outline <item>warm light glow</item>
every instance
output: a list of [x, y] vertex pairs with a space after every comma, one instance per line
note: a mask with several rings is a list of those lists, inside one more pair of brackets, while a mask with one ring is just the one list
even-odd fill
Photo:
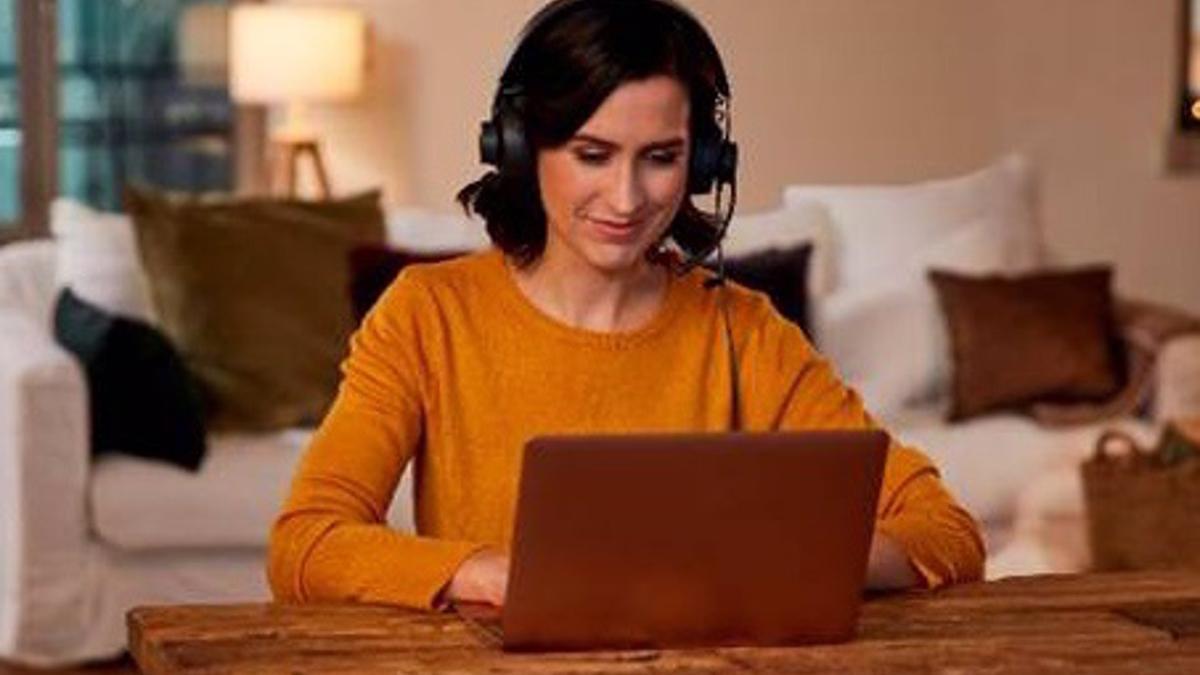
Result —
[[323, 6], [297, 5], [255, 5], [239, 4], [232, 11], [230, 47], [232, 69], [231, 92], [234, 100], [245, 103], [295, 103], [299, 102], [345, 100], [357, 95], [362, 88], [365, 45], [365, 23], [362, 15], [352, 9]]
[[1200, 120], [1200, 100], [1193, 103], [1191, 109], [1191, 113], [1194, 119]]

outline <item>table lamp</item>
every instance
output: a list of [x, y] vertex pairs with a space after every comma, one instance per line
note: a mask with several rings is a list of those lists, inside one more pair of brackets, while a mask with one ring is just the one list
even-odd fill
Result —
[[288, 196], [296, 197], [296, 173], [301, 156], [311, 157], [322, 197], [329, 198], [330, 189], [315, 130], [307, 118], [305, 106], [310, 103], [345, 101], [354, 98], [362, 89], [365, 48], [365, 20], [356, 10], [338, 7], [292, 4], [285, 5], [239, 4], [232, 9], [230, 28], [231, 95], [239, 103], [285, 105], [284, 122], [271, 131], [272, 153], [272, 187], [280, 184], [280, 169]]

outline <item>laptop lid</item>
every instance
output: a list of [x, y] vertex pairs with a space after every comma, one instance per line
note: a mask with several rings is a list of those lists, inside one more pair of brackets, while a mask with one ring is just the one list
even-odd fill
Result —
[[518, 500], [510, 576], [502, 622], [505, 650], [553, 650], [733, 644], [777, 645], [842, 641], [854, 635], [888, 439], [883, 431], [818, 431], [790, 433], [684, 434], [540, 437], [526, 445]]

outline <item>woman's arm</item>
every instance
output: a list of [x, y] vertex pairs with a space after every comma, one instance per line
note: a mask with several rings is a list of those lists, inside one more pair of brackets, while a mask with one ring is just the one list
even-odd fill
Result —
[[421, 315], [422, 293], [403, 278], [388, 290], [351, 340], [351, 353], [342, 366], [344, 376], [336, 400], [314, 436], [294, 478], [289, 496], [271, 531], [268, 555], [268, 576], [275, 598], [286, 601], [361, 601], [429, 608], [463, 561], [480, 548], [477, 544], [415, 536], [390, 529], [385, 516], [401, 474], [420, 443], [423, 423], [422, 405], [425, 369], [416, 322]]
[[[875, 538], [868, 567], [868, 587], [876, 588], [933, 587], [983, 578], [984, 547], [975, 521], [946, 490], [934, 466], [921, 452], [892, 440], [889, 446], [877, 511]], [[749, 334], [744, 349], [743, 390], [754, 392], [753, 400], [747, 400], [746, 419], [751, 428], [786, 430], [879, 428], [866, 411], [859, 396], [840, 381], [828, 360], [815, 351], [799, 329], [768, 310]]]

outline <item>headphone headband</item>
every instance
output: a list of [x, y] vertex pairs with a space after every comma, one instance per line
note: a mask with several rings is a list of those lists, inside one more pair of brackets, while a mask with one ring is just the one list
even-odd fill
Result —
[[624, 3], [640, 3], [665, 9], [682, 22], [696, 48], [704, 52], [712, 73], [716, 95], [713, 103], [718, 131], [698, 135], [693, 138], [688, 176], [688, 193], [705, 194], [723, 185], [732, 185], [735, 180], [738, 160], [736, 145], [730, 141], [730, 89], [725, 69], [715, 44], [701, 23], [689, 12], [673, 0], [553, 0], [534, 15], [523, 28], [502, 72], [492, 108], [491, 119], [483, 122], [479, 139], [479, 151], [482, 162], [497, 167], [501, 176], [519, 180], [528, 179], [534, 172], [534, 152], [526, 132], [522, 107], [519, 102], [524, 92], [522, 82], [514, 80], [525, 50], [533, 38], [581, 8]]

